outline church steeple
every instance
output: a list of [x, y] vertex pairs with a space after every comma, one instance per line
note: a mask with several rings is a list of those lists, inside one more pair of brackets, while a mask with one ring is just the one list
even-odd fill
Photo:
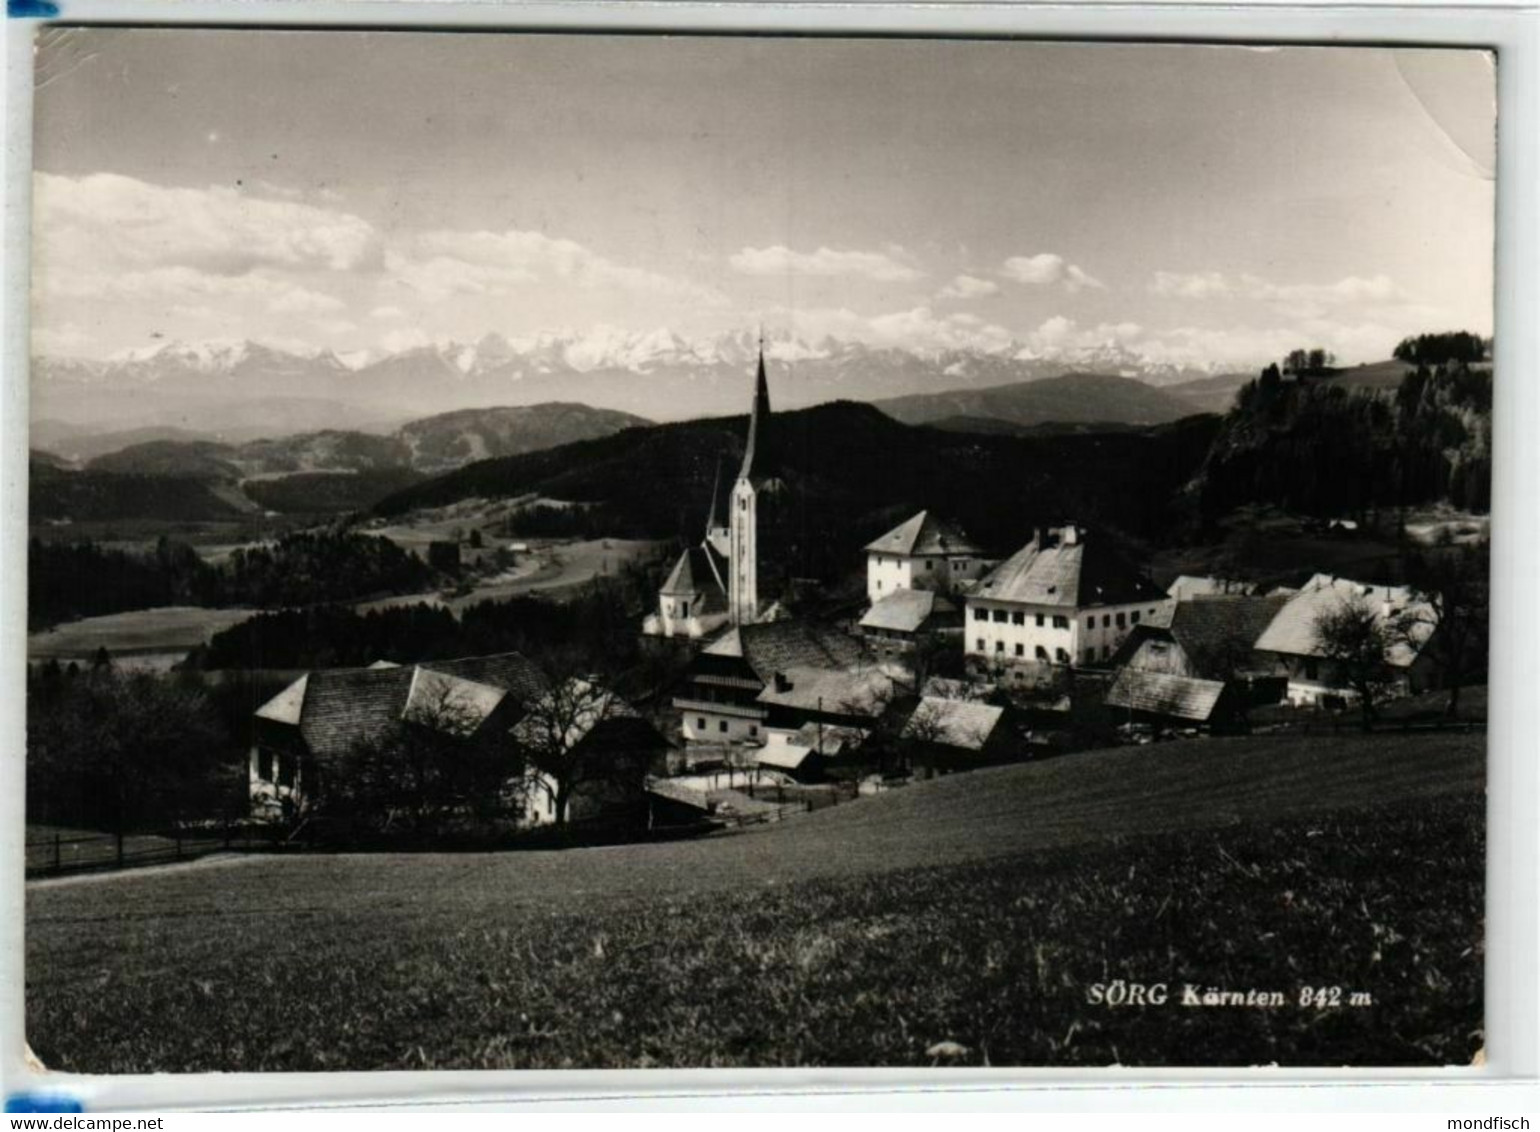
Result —
[[714, 532], [722, 525], [719, 518], [721, 469], [721, 461], [719, 456], [716, 465], [708, 512], [706, 530], [708, 541]]
[[739, 475], [739, 479], [751, 479], [772, 472], [768, 431], [771, 411], [765, 365], [763, 335], [761, 331], [759, 346], [755, 393], [751, 411], [747, 441], [743, 463]]

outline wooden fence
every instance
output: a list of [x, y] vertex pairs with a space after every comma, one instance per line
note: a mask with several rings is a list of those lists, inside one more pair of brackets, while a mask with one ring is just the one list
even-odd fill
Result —
[[221, 851], [274, 851], [285, 847], [282, 830], [231, 824], [172, 830], [164, 833], [97, 834], [55, 832], [47, 835], [28, 834], [25, 850], [25, 875], [29, 878], [66, 875], [97, 871], [108, 871], [194, 860]]

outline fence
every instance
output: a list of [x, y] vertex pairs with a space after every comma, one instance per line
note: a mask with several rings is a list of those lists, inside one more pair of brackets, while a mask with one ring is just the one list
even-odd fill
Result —
[[30, 831], [26, 843], [25, 874], [29, 878], [123, 869], [192, 860], [221, 851], [272, 851], [283, 847], [282, 831], [234, 824], [173, 830], [163, 833], [102, 834], [59, 830], [46, 835]]
[[1364, 731], [1360, 718], [1352, 714], [1327, 718], [1312, 718], [1255, 725], [1252, 730], [1254, 734], [1263, 735], [1292, 734], [1386, 734], [1444, 732], [1468, 733], [1486, 731], [1486, 720], [1408, 719], [1376, 719], [1368, 732]]

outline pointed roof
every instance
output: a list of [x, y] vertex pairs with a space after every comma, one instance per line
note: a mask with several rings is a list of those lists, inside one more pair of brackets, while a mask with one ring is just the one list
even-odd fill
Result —
[[755, 394], [750, 417], [748, 433], [743, 463], [739, 475], [740, 479], [760, 479], [775, 474], [768, 433], [771, 412], [764, 359], [763, 344], [761, 340], [758, 358]]
[[709, 538], [712, 531], [724, 525], [719, 520], [720, 510], [721, 482], [721, 460], [719, 455], [716, 465], [706, 527], [706, 536]]
[[663, 596], [686, 597], [701, 595], [703, 603], [700, 613], [720, 612], [726, 609], [726, 590], [722, 579], [725, 575], [724, 563], [720, 562], [720, 557], [708, 542], [684, 550], [660, 591]]
[[922, 510], [911, 518], [867, 545], [864, 549], [870, 553], [886, 553], [913, 557], [928, 555], [942, 556], [960, 554], [976, 555], [982, 552], [956, 525], [935, 516], [927, 510]]

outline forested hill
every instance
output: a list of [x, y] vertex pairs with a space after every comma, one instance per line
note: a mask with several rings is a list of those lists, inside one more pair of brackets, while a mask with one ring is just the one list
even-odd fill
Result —
[[1453, 363], [1410, 371], [1392, 388], [1354, 387], [1337, 379], [1285, 381], [1273, 366], [1239, 392], [1235, 407], [1226, 415], [1189, 493], [1205, 521], [1214, 521], [1242, 504], [1265, 503], [1307, 515], [1368, 517], [1377, 512], [1438, 502], [1475, 512], [1485, 512], [1490, 504], [1492, 376], [1490, 369]]
[[[797, 500], [804, 543], [817, 559], [850, 555], [855, 548], [920, 508], [933, 508], [956, 519], [977, 538], [1013, 550], [1033, 521], [1075, 518], [1151, 537], [1162, 532], [1176, 491], [1194, 475], [1218, 423], [1217, 417], [1197, 417], [1138, 432], [1025, 438], [950, 432], [901, 424], [866, 403], [835, 402], [772, 417], [783, 459], [784, 478]], [[700, 538], [707, 516], [712, 483], [719, 466], [725, 483], [737, 474], [747, 423], [742, 416], [653, 426], [520, 456], [482, 461], [395, 494], [375, 506], [384, 515], [476, 497], [505, 498], [528, 494], [591, 504], [583, 513], [593, 532], [620, 536]]]

